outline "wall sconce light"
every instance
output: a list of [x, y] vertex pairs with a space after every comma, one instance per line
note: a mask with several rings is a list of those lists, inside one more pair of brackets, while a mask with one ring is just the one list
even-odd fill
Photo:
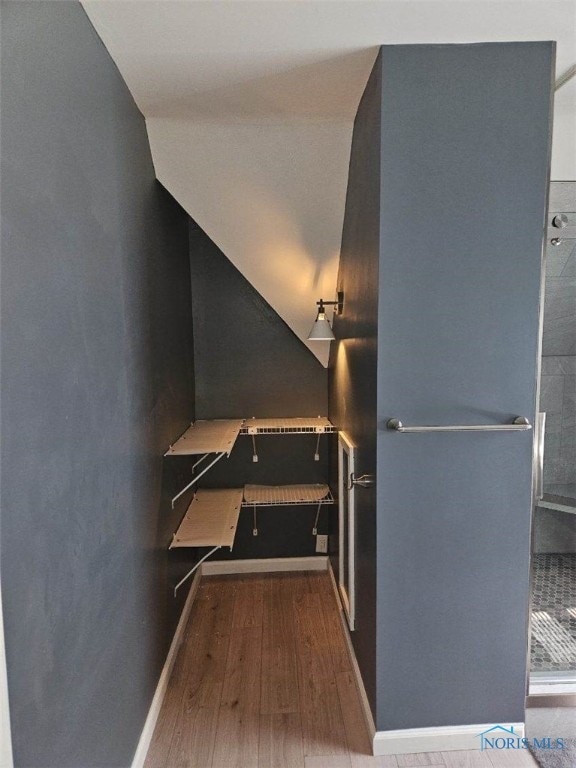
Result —
[[341, 314], [343, 310], [344, 296], [343, 291], [338, 291], [337, 296], [337, 301], [325, 301], [321, 299], [317, 302], [318, 310], [316, 319], [308, 336], [308, 340], [317, 341], [328, 341], [336, 339], [329, 322], [326, 317], [325, 306], [334, 306], [334, 314]]

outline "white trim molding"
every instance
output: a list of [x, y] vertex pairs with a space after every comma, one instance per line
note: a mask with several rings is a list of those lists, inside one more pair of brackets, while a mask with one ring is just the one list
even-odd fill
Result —
[[564, 671], [545, 671], [543, 672], [533, 672], [530, 674], [529, 689], [529, 696], [539, 696], [576, 695], [576, 672]]
[[372, 712], [359, 667], [355, 654], [349, 632], [348, 624], [343, 610], [341, 610], [340, 617], [346, 641], [347, 649], [354, 673], [357, 688], [360, 698], [365, 724], [370, 738], [374, 739], [377, 733]]
[[[340, 431], [338, 435], [338, 501], [339, 523], [339, 552], [338, 587], [341, 597], [341, 604], [347, 619], [349, 628], [352, 632], [355, 627], [355, 574], [356, 570], [355, 559], [356, 548], [355, 543], [356, 522], [355, 517], [355, 484], [348, 481], [355, 476], [355, 459], [356, 447], [346, 432]], [[345, 559], [349, 565], [345, 574]]]
[[373, 715], [353, 646], [346, 617], [342, 603], [342, 600], [331, 563], [328, 562], [328, 569], [332, 584], [336, 602], [340, 610], [340, 618], [349, 658], [353, 669], [355, 680], [361, 703], [365, 723], [370, 739], [374, 739], [376, 731]]
[[7, 676], [7, 672], [3, 623], [3, 613], [1, 591], [0, 587], [0, 768], [12, 768], [13, 764], [13, 760], [10, 719]]
[[131, 768], [143, 768], [154, 730], [163, 702], [172, 670], [181, 644], [184, 638], [184, 633], [201, 578], [201, 568], [196, 573], [192, 583], [166, 658], [139, 741], [132, 763]]
[[529, 696], [536, 696], [576, 695], [576, 682], [545, 682], [540, 683], [532, 680], [529, 687]]
[[[339, 604], [342, 627], [360, 698], [366, 727], [372, 742], [374, 756], [464, 750], [481, 750], [480, 734], [494, 727], [495, 723], [434, 727], [383, 731], [376, 731], [374, 719], [357, 660], [343, 609], [338, 587], [330, 562], [328, 568], [332, 583], [336, 600]], [[514, 735], [519, 738], [523, 738], [525, 734], [524, 723], [507, 723], [498, 725], [509, 731], [513, 730]]]
[[202, 575], [217, 575], [251, 573], [262, 573], [304, 571], [326, 571], [328, 567], [328, 558], [324, 556], [318, 557], [311, 557], [275, 558], [259, 559], [208, 561], [202, 564], [201, 569]]
[[189, 617], [193, 602], [197, 592], [201, 577], [207, 575], [249, 573], [304, 571], [326, 571], [328, 567], [328, 557], [315, 557], [260, 559], [204, 562], [196, 572], [179, 621], [163, 668], [157, 685], [132, 763], [131, 768], [143, 768], [154, 730], [166, 692], [170, 677]]
[[[380, 755], [418, 753], [460, 750], [481, 750], [481, 741], [479, 735], [493, 727], [493, 723], [489, 724], [460, 725], [384, 731], [377, 731], [374, 736], [373, 743], [373, 755]], [[499, 725], [508, 730], [513, 729], [514, 735], [520, 738], [524, 738], [524, 723], [506, 723]]]

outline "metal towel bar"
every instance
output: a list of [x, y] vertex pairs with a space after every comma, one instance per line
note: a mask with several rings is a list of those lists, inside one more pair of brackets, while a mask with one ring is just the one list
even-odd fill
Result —
[[386, 424], [387, 428], [396, 432], [409, 433], [467, 431], [523, 431], [530, 430], [532, 426], [526, 417], [518, 416], [509, 424], [483, 425], [448, 425], [438, 426], [434, 425], [426, 426], [404, 426], [402, 422], [398, 419], [393, 418], [388, 420]]

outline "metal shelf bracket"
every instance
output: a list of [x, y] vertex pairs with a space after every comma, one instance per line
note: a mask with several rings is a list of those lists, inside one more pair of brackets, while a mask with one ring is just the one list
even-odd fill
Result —
[[[213, 461], [208, 464], [198, 475], [193, 478], [191, 482], [186, 485], [176, 496], [172, 498], [171, 503], [172, 509], [174, 509], [176, 501], [185, 493], [216, 463], [224, 456], [227, 454], [225, 453], [220, 453], [216, 455]], [[199, 461], [201, 461], [209, 454], [205, 454], [205, 456]], [[195, 466], [201, 462], [197, 462]]]

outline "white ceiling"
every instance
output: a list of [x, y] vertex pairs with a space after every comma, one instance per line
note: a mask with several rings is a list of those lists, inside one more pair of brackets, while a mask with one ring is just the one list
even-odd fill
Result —
[[[352, 121], [379, 44], [544, 40], [557, 40], [557, 76], [576, 61], [576, 3], [572, 0], [544, 1], [418, 0], [83, 0], [85, 10], [115, 61], [147, 122], [157, 177], [303, 340], [313, 319], [314, 303], [320, 296], [331, 299], [335, 291], [338, 251], [342, 224]], [[576, 78], [558, 92], [555, 109], [552, 179], [576, 179]], [[309, 346], [326, 365], [326, 343]]]

